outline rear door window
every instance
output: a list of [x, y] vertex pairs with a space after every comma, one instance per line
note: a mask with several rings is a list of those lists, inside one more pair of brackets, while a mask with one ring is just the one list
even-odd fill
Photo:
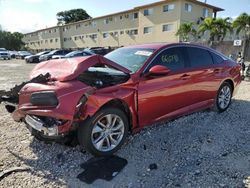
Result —
[[173, 71], [175, 71], [179, 70], [184, 69], [186, 65], [185, 66], [184, 49], [183, 47], [173, 47], [175, 48], [170, 48], [165, 50], [158, 55], [157, 56], [150, 65], [147, 70], [148, 72], [149, 70], [149, 69], [156, 65], [161, 65], [166, 67]]
[[204, 49], [193, 47], [187, 47], [187, 52], [189, 56], [190, 64], [192, 68], [206, 67], [212, 65], [213, 65], [213, 61], [212, 57], [208, 51]]
[[224, 59], [220, 56], [212, 52], [209, 53], [212, 55], [212, 56], [214, 64], [219, 64], [223, 63]]

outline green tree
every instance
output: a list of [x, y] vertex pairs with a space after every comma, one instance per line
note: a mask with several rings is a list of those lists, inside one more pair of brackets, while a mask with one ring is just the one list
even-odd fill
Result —
[[194, 24], [192, 23], [182, 23], [176, 34], [178, 36], [180, 36], [181, 40], [186, 42], [190, 40], [190, 36], [193, 36], [191, 37], [196, 38], [197, 34], [197, 32], [194, 28]]
[[223, 19], [224, 18], [218, 18], [216, 19], [209, 17], [205, 19], [199, 26], [198, 32], [203, 35], [206, 31], [209, 32], [209, 42], [212, 42], [216, 40], [219, 41], [223, 41], [227, 33], [230, 32], [230, 34], [233, 30], [232, 27], [231, 18], [228, 17]]
[[72, 9], [70, 10], [58, 12], [56, 16], [57, 16], [58, 23], [57, 24], [59, 25], [66, 24], [79, 21], [91, 18], [89, 14], [86, 11], [82, 9]]
[[233, 23], [233, 27], [236, 29], [236, 33], [239, 34], [241, 31], [244, 35], [246, 37], [244, 38], [249, 40], [250, 36], [250, 15], [248, 15], [247, 13], [243, 13], [241, 14], [235, 19]]
[[244, 36], [245, 42], [244, 41], [243, 52], [244, 57], [246, 57], [247, 53], [246, 53], [250, 46], [250, 15], [246, 14], [248, 13], [243, 13], [241, 14], [234, 20], [233, 24], [233, 28], [237, 29], [236, 30], [236, 34], [239, 35], [241, 32]]
[[198, 32], [199, 33], [203, 35], [204, 35], [207, 30], [209, 33], [209, 42], [213, 42], [214, 41], [216, 36], [219, 35], [218, 32], [218, 31], [215, 24], [215, 19], [214, 19], [210, 17], [207, 18], [199, 25]]
[[23, 34], [18, 32], [11, 33], [11, 32], [4, 31], [0, 31], [0, 46], [1, 48], [5, 48], [11, 50], [19, 50], [23, 48], [24, 46], [24, 44], [22, 40], [23, 36]]
[[219, 41], [223, 41], [227, 33], [232, 33], [233, 31], [232, 23], [231, 21], [232, 19], [228, 17], [226, 18], [219, 18], [214, 21], [215, 26], [217, 31], [216, 34], [217, 32], [217, 40]]

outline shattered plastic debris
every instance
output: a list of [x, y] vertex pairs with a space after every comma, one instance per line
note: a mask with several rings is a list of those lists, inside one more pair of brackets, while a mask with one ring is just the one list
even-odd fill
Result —
[[77, 176], [77, 178], [86, 183], [89, 184], [93, 183], [95, 180], [99, 179], [103, 179], [107, 181], [110, 181], [121, 172], [121, 171], [127, 164], [128, 163], [127, 160], [114, 155], [112, 156], [102, 157], [92, 158], [86, 162], [81, 165], [81, 166], [84, 170], [84, 172], [83, 172]]

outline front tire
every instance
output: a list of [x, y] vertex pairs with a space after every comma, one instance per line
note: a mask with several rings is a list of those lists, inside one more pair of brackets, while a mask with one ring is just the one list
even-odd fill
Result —
[[228, 82], [224, 82], [220, 87], [217, 94], [215, 107], [216, 111], [221, 112], [223, 112], [230, 106], [232, 97], [233, 90], [232, 86]]
[[104, 108], [96, 113], [94, 116], [89, 119], [83, 124], [78, 128], [78, 139], [80, 144], [89, 152], [95, 156], [104, 156], [111, 155], [117, 151], [122, 145], [124, 143], [127, 136], [128, 135], [129, 125], [127, 117], [123, 111], [119, 109], [115, 108]]

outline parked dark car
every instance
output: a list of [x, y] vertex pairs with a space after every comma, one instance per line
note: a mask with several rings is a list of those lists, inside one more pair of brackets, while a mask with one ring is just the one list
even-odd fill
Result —
[[50, 53], [50, 51], [45, 51], [38, 53], [34, 55], [28, 56], [25, 57], [26, 64], [27, 63], [39, 63], [39, 57], [46, 54]]
[[16, 55], [16, 59], [23, 59], [27, 56], [33, 55], [33, 54], [27, 51], [18, 51], [18, 54]]
[[52, 56], [57, 55], [65, 55], [71, 52], [73, 50], [68, 50], [62, 49], [64, 50], [54, 50], [47, 54], [43, 55], [42, 54], [39, 58], [40, 63], [42, 61], [46, 61], [52, 59]]
[[85, 49], [88, 50], [96, 54], [102, 55], [106, 55], [107, 53], [111, 52], [111, 49], [99, 47], [96, 47], [92, 48]]
[[96, 54], [91, 51], [85, 50], [82, 51], [74, 51], [67, 54], [65, 56], [61, 55], [56, 55], [52, 56], [52, 59], [61, 59], [68, 58], [81, 57], [88, 56]]
[[87, 150], [95, 155], [111, 155], [121, 147], [130, 131], [136, 132], [146, 126], [210, 108], [214, 109], [219, 112], [225, 111], [230, 105], [231, 99], [239, 87], [241, 81], [240, 66], [236, 63], [215, 50], [198, 45], [177, 43], [178, 44], [152, 44], [131, 46], [118, 49], [104, 56], [95, 55], [64, 60], [54, 60], [41, 63], [34, 68], [30, 75], [33, 80], [26, 84], [19, 93], [19, 105], [5, 106], [12, 113], [15, 121], [24, 121], [35, 136], [40, 139], [61, 139], [73, 135], [78, 137], [79, 142]]

